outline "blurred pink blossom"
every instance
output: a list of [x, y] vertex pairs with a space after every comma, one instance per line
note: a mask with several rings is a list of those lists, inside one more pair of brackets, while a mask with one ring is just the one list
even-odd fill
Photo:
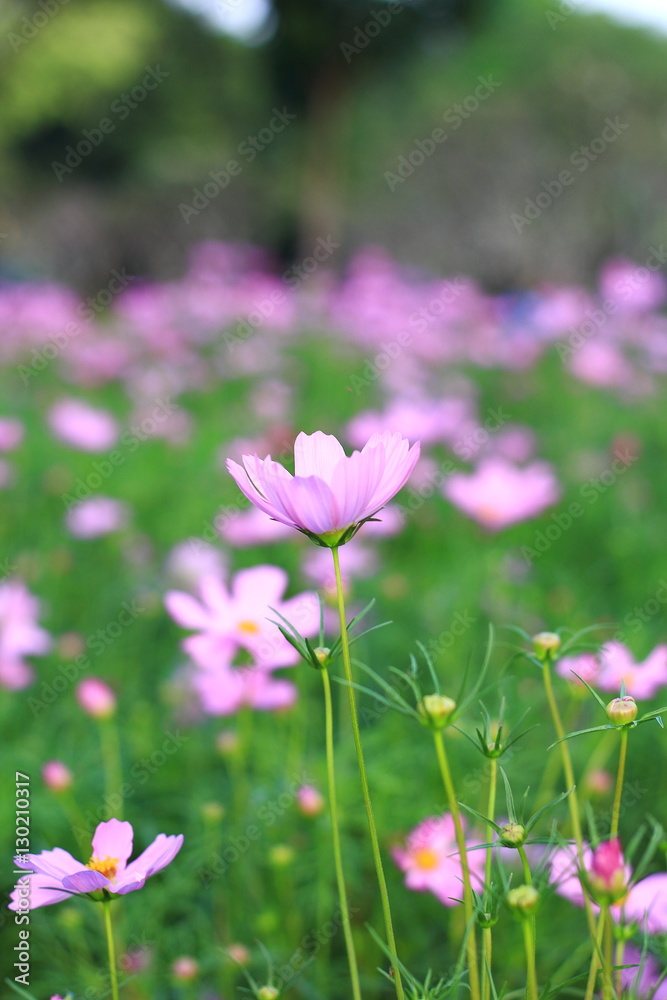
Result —
[[226, 568], [226, 561], [221, 551], [200, 537], [194, 537], [185, 540], [172, 548], [167, 557], [166, 569], [168, 576], [176, 582], [188, 587], [194, 587], [202, 577], [207, 575], [222, 576]]
[[623, 984], [628, 991], [627, 995], [642, 1000], [667, 1000], [667, 978], [663, 978], [663, 971], [659, 967], [657, 961], [651, 953], [647, 952], [642, 960], [642, 951], [633, 945], [628, 943], [623, 958], [623, 965], [636, 966], [636, 968], [624, 968], [621, 973]]
[[198, 586], [199, 599], [184, 592], [169, 591], [164, 598], [168, 613], [181, 627], [197, 630], [197, 634], [183, 640], [183, 648], [202, 667], [231, 662], [239, 650], [248, 652], [259, 666], [269, 669], [298, 663], [298, 653], [285, 639], [270, 619], [276, 619], [276, 612], [288, 619], [304, 636], [313, 637], [319, 626], [319, 604], [316, 593], [305, 592], [284, 601], [282, 596], [288, 584], [288, 574], [281, 568], [269, 565], [260, 565], [237, 573], [232, 579], [228, 588], [220, 577], [212, 575], [202, 576]]
[[105, 535], [120, 530], [125, 527], [128, 519], [128, 508], [126, 504], [118, 500], [103, 496], [99, 496], [80, 501], [67, 512], [66, 519], [67, 528], [73, 536], [82, 539], [89, 539]]
[[602, 298], [614, 304], [616, 313], [625, 314], [637, 314], [657, 309], [667, 300], [667, 282], [659, 270], [664, 262], [650, 257], [654, 264], [653, 270], [646, 266], [637, 264], [625, 258], [613, 258], [605, 262], [600, 273], [600, 294]]
[[0, 418], [0, 451], [10, 451], [19, 446], [23, 439], [25, 429], [23, 423], [17, 419], [13, 418]]
[[271, 671], [255, 666], [234, 667], [221, 662], [206, 669], [197, 669], [192, 673], [191, 680], [192, 686], [198, 695], [205, 713], [216, 715], [227, 715], [235, 713], [245, 706], [262, 711], [273, 711], [290, 708], [297, 700], [297, 689], [294, 684], [286, 680], [274, 678]]
[[109, 718], [115, 713], [117, 701], [115, 693], [106, 683], [99, 678], [91, 676], [83, 679], [77, 686], [75, 692], [77, 700], [86, 713], [94, 718], [101, 719]]
[[[440, 816], [429, 817], [417, 826], [408, 836], [405, 847], [396, 847], [392, 852], [395, 862], [406, 874], [405, 885], [417, 891], [430, 891], [445, 905], [451, 907], [456, 905], [462, 900], [462, 870], [455, 835], [454, 821], [448, 812]], [[480, 890], [483, 879], [484, 863], [484, 851], [468, 851], [467, 856], [474, 888]]]
[[22, 659], [27, 655], [42, 655], [50, 650], [52, 642], [50, 634], [37, 624], [39, 612], [39, 602], [28, 590], [23, 582], [17, 579], [9, 579], [0, 582], [0, 686], [14, 690], [22, 689], [30, 684], [33, 678], [33, 668]]
[[73, 782], [73, 775], [69, 767], [60, 760], [51, 760], [44, 763], [42, 770], [42, 777], [47, 787], [55, 792], [65, 791], [70, 788]]
[[576, 677], [575, 673], [592, 686], [597, 685], [600, 668], [600, 664], [595, 654], [590, 652], [587, 652], [573, 656], [567, 656], [557, 660], [556, 669], [557, 673], [575, 685], [585, 689], [581, 681]]
[[64, 442], [79, 450], [95, 452], [104, 451], [112, 447], [118, 439], [119, 429], [116, 421], [112, 415], [104, 410], [93, 407], [81, 400], [66, 397], [53, 405], [48, 414], [48, 421], [53, 434]]
[[600, 652], [600, 671], [597, 684], [605, 691], [620, 691], [621, 682], [625, 682], [627, 694], [638, 700], [647, 700], [653, 698], [661, 688], [667, 685], [667, 645], [658, 645], [643, 662], [636, 662], [628, 648], [620, 642], [612, 641], [604, 645]]
[[551, 467], [546, 462], [535, 462], [523, 468], [515, 466], [504, 459], [491, 457], [482, 460], [474, 473], [456, 472], [447, 478], [442, 487], [443, 495], [466, 514], [491, 531], [498, 531], [518, 522], [534, 517], [556, 502], [560, 495], [560, 488]]
[[302, 785], [297, 792], [297, 803], [300, 811], [304, 816], [313, 817], [318, 815], [325, 809], [325, 802], [324, 798], [317, 788], [311, 785]]

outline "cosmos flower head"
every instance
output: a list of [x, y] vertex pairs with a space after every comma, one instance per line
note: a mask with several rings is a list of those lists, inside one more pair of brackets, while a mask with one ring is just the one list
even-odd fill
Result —
[[295, 473], [293, 477], [282, 465], [267, 457], [243, 455], [243, 467], [228, 458], [227, 467], [242, 493], [253, 503], [271, 517], [302, 532], [318, 544], [335, 548], [352, 538], [364, 522], [375, 515], [405, 484], [419, 458], [419, 443], [412, 446], [401, 435], [387, 432], [374, 434], [362, 449], [347, 457], [338, 439], [319, 431], [310, 435], [300, 432], [294, 444]]
[[60, 848], [22, 855], [14, 859], [17, 867], [27, 869], [29, 873], [21, 877], [11, 895], [10, 909], [21, 912], [65, 900], [74, 895], [98, 894], [92, 898], [101, 898], [102, 891], [110, 895], [124, 895], [143, 887], [147, 878], [166, 867], [177, 854], [183, 844], [183, 835], [159, 835], [141, 855], [128, 864], [133, 842], [133, 828], [129, 822], [112, 819], [98, 824], [92, 841], [92, 856], [87, 863], [79, 862], [67, 851]]

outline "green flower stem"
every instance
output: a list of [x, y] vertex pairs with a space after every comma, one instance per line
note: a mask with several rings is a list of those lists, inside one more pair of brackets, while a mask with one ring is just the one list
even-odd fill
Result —
[[600, 911], [598, 918], [597, 930], [595, 935], [593, 952], [591, 958], [591, 962], [585, 996], [585, 1000], [593, 1000], [595, 989], [597, 973], [601, 964], [602, 944], [606, 912], [604, 906]]
[[320, 669], [324, 689], [326, 745], [328, 792], [333, 842], [335, 870], [340, 903], [344, 937], [346, 945], [352, 990], [353, 1000], [361, 1000], [361, 994], [356, 956], [350, 923], [349, 910], [343, 867], [340, 840], [340, 832], [338, 816], [334, 760], [333, 721], [331, 686], [327, 668]]
[[518, 852], [521, 860], [524, 878], [524, 883], [527, 885], [532, 885], [532, 877], [530, 868], [524, 846], [518, 846]]
[[[492, 927], [485, 927], [482, 931], [482, 951], [483, 955], [482, 962], [482, 1000], [489, 1000], [492, 977], [491, 973], [492, 959]], [[495, 805], [497, 785], [498, 759], [493, 756], [490, 760], [491, 771], [490, 769], [487, 809], [487, 818], [492, 822], [495, 818]], [[485, 863], [485, 892], [489, 892], [491, 883], [492, 869], [493, 848], [489, 846], [486, 850]], [[487, 843], [491, 844], [494, 836], [494, 828], [490, 822], [487, 826], [486, 835]]]
[[480, 994], [479, 974], [477, 962], [477, 950], [475, 928], [475, 917], [471, 881], [464, 833], [461, 818], [443, 739], [442, 730], [433, 730], [437, 756], [450, 810], [454, 824], [462, 871], [464, 904], [467, 927], [466, 945], [469, 968], [469, 980], [471, 1000], [479, 1000]]
[[123, 798], [121, 794], [121, 789], [123, 785], [120, 745], [117, 726], [114, 717], [99, 719], [100, 740], [105, 780], [105, 788], [106, 798], [108, 803], [118, 799], [119, 805], [114, 809], [115, 818], [123, 820]]
[[404, 993], [398, 960], [389, 900], [365, 766], [358, 719], [355, 690], [352, 685], [353, 681], [343, 590], [338, 549], [334, 547], [332, 553], [336, 583], [337, 598], [341, 635], [341, 652], [348, 689], [348, 696], [353, 735], [374, 861], [381, 899], [388, 949], [391, 956], [397, 1000], [404, 1000]]
[[621, 741], [615, 794], [612, 811], [611, 831], [610, 835], [612, 840], [618, 836], [618, 828], [626, 762], [628, 738], [628, 728], [623, 728], [620, 735]]
[[607, 908], [605, 912], [604, 951], [603, 980], [603, 1000], [611, 1000], [614, 994], [612, 981], [613, 977], [613, 931], [611, 918]]
[[614, 960], [614, 966], [616, 967], [615, 978], [615, 989], [617, 998], [622, 996], [622, 970], [620, 967], [624, 964], [625, 941], [622, 935], [617, 939]]
[[534, 921], [525, 914], [521, 920], [523, 931], [527, 978], [526, 981], [526, 996], [527, 1000], [538, 1000], [538, 994], [535, 961]]
[[117, 977], [117, 970], [114, 941], [110, 913], [110, 900], [106, 897], [103, 901], [103, 906], [104, 918], [107, 942], [110, 977], [111, 992], [112, 1000], [119, 1000], [118, 984]]
[[[560, 742], [559, 747], [567, 788], [572, 790], [567, 798], [580, 869], [584, 870], [583, 845], [583, 839], [578, 798], [573, 768], [568, 746], [566, 742]], [[562, 722], [554, 694], [551, 677], [551, 665], [548, 656], [543, 662], [543, 676], [546, 694], [554, 726], [559, 740], [563, 740], [566, 734]], [[584, 905], [591, 939], [595, 939], [595, 920], [589, 896], [584, 892]]]

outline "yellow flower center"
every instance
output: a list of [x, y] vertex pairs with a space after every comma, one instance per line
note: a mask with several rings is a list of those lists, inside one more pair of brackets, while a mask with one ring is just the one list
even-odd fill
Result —
[[87, 867], [100, 873], [108, 879], [113, 880], [117, 873], [119, 859], [107, 856], [103, 857], [97, 857], [93, 856], [87, 864]]
[[420, 848], [414, 851], [414, 858], [419, 868], [424, 869], [431, 870], [436, 868], [438, 864], [438, 857], [435, 851], [430, 848]]
[[243, 633], [250, 635], [255, 635], [259, 633], [260, 629], [256, 622], [249, 620], [243, 620], [238, 623], [238, 630]]

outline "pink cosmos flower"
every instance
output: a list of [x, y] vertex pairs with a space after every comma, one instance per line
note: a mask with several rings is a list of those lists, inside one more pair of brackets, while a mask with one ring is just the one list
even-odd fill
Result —
[[647, 952], [642, 962], [642, 952], [632, 945], [628, 945], [625, 950], [623, 962], [629, 966], [633, 965], [637, 968], [627, 968], [621, 971], [622, 980], [628, 996], [636, 997], [640, 1000], [645, 1000], [649, 997], [653, 1000], [667, 1000], [667, 979], [663, 978], [656, 990], [656, 985], [661, 977], [661, 972], [655, 959], [651, 954]]
[[304, 816], [313, 817], [319, 815], [323, 810], [325, 806], [325, 801], [318, 789], [311, 785], [306, 784], [301, 786], [297, 792], [297, 803], [300, 811]]
[[378, 512], [405, 484], [419, 457], [419, 443], [412, 446], [399, 434], [374, 434], [361, 451], [356, 451], [348, 457], [335, 437], [318, 431], [311, 435], [299, 433], [294, 444], [295, 472], [294, 477], [282, 466], [268, 457], [262, 460], [257, 456], [243, 455], [243, 468], [229, 458], [227, 466], [240, 489], [249, 500], [274, 519], [291, 526], [328, 545], [337, 545], [351, 538], [363, 521]]
[[[655, 873], [631, 886], [626, 895], [610, 907], [611, 917], [618, 922], [635, 921], [650, 934], [659, 934], [667, 932], [667, 873]], [[578, 873], [579, 869], [576, 848], [573, 844], [556, 851], [551, 859], [550, 882], [555, 885], [557, 893], [578, 906], [583, 906], [584, 896]], [[607, 854], [594, 862], [595, 855], [588, 845], [584, 845], [583, 859], [585, 872], [591, 882], [596, 878], [596, 865], [602, 881], [616, 878], [618, 884], [622, 879], [627, 886], [631, 879], [631, 871], [618, 850], [618, 856], [614, 856], [614, 848], [607, 848]], [[593, 908], [597, 911], [598, 907], [593, 903]]]
[[[455, 836], [454, 822], [450, 814], [446, 813], [438, 817], [429, 817], [416, 827], [408, 836], [405, 848], [395, 848], [392, 853], [394, 860], [406, 874], [405, 885], [417, 891], [431, 891], [444, 905], [452, 907], [458, 904], [462, 898], [462, 871]], [[467, 856], [473, 882], [477, 882], [477, 889], [481, 888], [484, 866], [484, 851], [470, 851]]]
[[635, 662], [628, 648], [620, 642], [612, 641], [604, 645], [600, 653], [601, 666], [598, 681], [599, 686], [605, 691], [620, 691], [621, 682], [625, 682], [627, 694], [639, 700], [647, 700], [653, 698], [661, 688], [667, 685], [667, 645], [658, 645], [642, 663]]
[[159, 834], [153, 843], [134, 861], [127, 865], [132, 849], [133, 829], [130, 823], [112, 819], [98, 824], [92, 841], [93, 854], [89, 862], [81, 863], [65, 850], [57, 848], [36, 854], [27, 854], [14, 858], [18, 867], [28, 869], [32, 873], [21, 877], [13, 891], [9, 908], [13, 911], [31, 909], [69, 899], [72, 894], [86, 894], [105, 889], [111, 895], [123, 895], [142, 888], [147, 878], [167, 866], [179, 851], [183, 842], [183, 834], [171, 835]]
[[245, 706], [261, 711], [276, 711], [289, 708], [294, 704], [297, 698], [297, 689], [291, 682], [273, 677], [272, 672], [253, 666], [238, 668], [223, 664], [210, 669], [199, 669], [193, 672], [191, 683], [200, 700], [202, 707], [207, 714], [219, 716], [234, 714]]
[[535, 462], [524, 468], [519, 468], [502, 458], [490, 457], [481, 461], [475, 472], [469, 474], [461, 472], [455, 473], [445, 480], [442, 487], [443, 495], [465, 513], [490, 531], [498, 531], [511, 525], [535, 516], [557, 501], [560, 495], [560, 489], [550, 466], [544, 462]]
[[118, 438], [119, 432], [118, 426], [112, 415], [106, 411], [91, 406], [83, 401], [71, 398], [59, 400], [49, 411], [48, 419], [51, 430], [60, 440], [80, 450], [93, 452], [104, 451], [112, 447]]
[[584, 686], [578, 678], [580, 677], [592, 686], [596, 685], [600, 669], [600, 664], [595, 654], [588, 652], [573, 656], [565, 657], [557, 661], [556, 670], [558, 674], [585, 691]]
[[66, 525], [72, 535], [81, 539], [88, 539], [102, 536], [119, 530], [127, 524], [128, 512], [127, 505], [120, 501], [107, 497], [100, 496], [83, 500], [71, 508], [66, 515]]
[[42, 655], [51, 648], [51, 635], [37, 624], [39, 609], [39, 602], [27, 589], [24, 583], [17, 579], [8, 579], [0, 583], [0, 686], [13, 690], [18, 690], [27, 686], [33, 680], [33, 668], [22, 659], [26, 655]]
[[284, 638], [270, 619], [275, 619], [275, 610], [286, 618], [305, 636], [313, 637], [319, 628], [319, 604], [316, 593], [305, 592], [285, 601], [281, 599], [288, 583], [288, 575], [282, 568], [269, 565], [261, 565], [236, 573], [228, 589], [219, 577], [207, 574], [199, 582], [199, 600], [185, 592], [171, 591], [165, 595], [165, 605], [172, 618], [183, 627], [197, 630], [198, 634], [184, 640], [183, 647], [201, 667], [214, 666], [218, 664], [230, 664], [239, 651], [249, 652], [257, 664], [265, 668], [291, 665], [298, 662], [299, 654]]

